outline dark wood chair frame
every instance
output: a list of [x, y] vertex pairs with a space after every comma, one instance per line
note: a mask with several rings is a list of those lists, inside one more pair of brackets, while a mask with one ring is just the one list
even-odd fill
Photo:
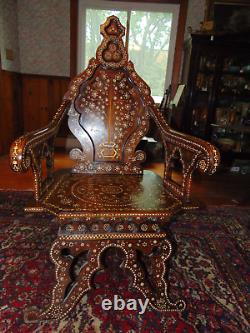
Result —
[[[29, 212], [48, 212], [57, 216], [60, 226], [58, 235], [51, 248], [50, 257], [56, 267], [56, 276], [57, 282], [53, 290], [51, 304], [43, 313], [29, 312], [28, 320], [60, 319], [66, 316], [80, 299], [91, 287], [92, 275], [102, 267], [101, 256], [106, 249], [113, 247], [121, 249], [126, 257], [123, 265], [133, 274], [133, 286], [140, 290], [144, 296], [149, 298], [150, 304], [154, 309], [161, 311], [182, 311], [185, 307], [184, 301], [171, 302], [168, 296], [165, 278], [166, 269], [165, 262], [170, 257], [172, 247], [166, 227], [171, 216], [184, 209], [191, 209], [190, 192], [192, 174], [195, 169], [211, 174], [215, 172], [220, 160], [218, 150], [208, 142], [175, 131], [170, 128], [156, 106], [151, 96], [149, 87], [137, 74], [124, 46], [122, 37], [126, 31], [117, 17], [111, 15], [101, 27], [102, 41], [96, 52], [96, 58], [91, 59], [86, 70], [73, 79], [61, 105], [49, 125], [41, 129], [25, 134], [13, 143], [10, 150], [10, 165], [15, 172], [25, 172], [31, 167], [34, 174], [34, 202], [24, 209]], [[138, 144], [147, 131], [151, 117], [160, 131], [165, 150], [165, 172], [161, 185], [169, 199], [165, 200], [165, 207], [158, 210], [148, 208], [112, 211], [92, 208], [88, 212], [75, 209], [65, 211], [62, 206], [55, 204], [54, 194], [56, 190], [66, 203], [70, 195], [64, 188], [70, 179], [90, 179], [98, 183], [103, 175], [109, 175], [109, 179], [126, 180], [124, 184], [133, 184], [132, 178], [142, 180], [143, 171], [141, 165], [145, 158], [144, 152], [135, 150]], [[95, 88], [99, 90], [98, 94], [106, 94], [108, 104], [115, 94], [116, 85], [125, 89], [121, 96], [121, 119], [119, 124], [115, 125], [114, 116], [110, 118], [110, 126], [119, 126], [126, 121], [126, 108], [132, 107], [134, 113], [130, 120], [129, 129], [119, 130], [123, 141], [119, 145], [103, 142], [81, 123], [83, 117], [91, 126], [93, 119], [89, 120], [87, 100], [92, 93], [96, 115], [101, 109], [97, 107]], [[71, 156], [78, 161], [73, 171], [74, 176], [67, 178], [68, 170], [58, 182], [58, 173], [54, 171], [54, 142], [63, 118], [69, 114], [69, 127], [83, 145], [91, 138], [95, 152], [90, 150], [84, 154], [80, 149], [73, 149]], [[72, 280], [69, 273], [74, 259], [86, 251], [87, 258], [72, 286]], [[177, 155], [182, 165], [182, 184], [177, 184], [172, 178], [172, 161]], [[114, 82], [109, 96], [104, 90], [105, 83], [109, 79]], [[138, 257], [138, 252], [143, 254], [147, 272]], [[46, 162], [46, 178], [43, 174], [42, 160]], [[122, 76], [126, 82], [125, 86], [121, 84]], [[102, 76], [102, 83], [98, 83], [97, 78]], [[110, 103], [111, 113], [115, 111]], [[126, 104], [126, 99], [130, 99], [130, 104]], [[100, 192], [103, 187], [100, 182]], [[92, 229], [88, 229], [90, 224]]]

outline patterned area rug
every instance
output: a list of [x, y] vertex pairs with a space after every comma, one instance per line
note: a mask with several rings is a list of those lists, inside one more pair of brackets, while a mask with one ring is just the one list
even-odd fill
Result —
[[248, 290], [250, 282], [249, 264], [250, 260], [249, 256], [250, 244], [249, 239], [250, 209], [237, 208], [233, 209], [212, 208], [207, 211], [198, 211], [178, 216], [173, 222], [171, 228], [177, 244], [177, 250], [173, 258], [169, 274], [171, 300], [182, 298], [187, 301], [187, 309], [182, 313], [160, 313], [148, 307], [144, 315], [132, 310], [116, 311], [103, 311], [100, 304], [104, 298], [113, 299], [114, 295], [118, 295], [124, 299], [144, 297], [138, 291], [130, 287], [131, 280], [123, 269], [119, 267], [112, 261], [107, 269], [96, 274], [94, 280], [95, 288], [88, 292], [67, 319], [57, 322], [25, 324], [23, 316], [24, 310], [33, 305], [42, 308], [48, 303], [54, 281], [54, 271], [48, 255], [51, 243], [56, 236], [57, 226], [51, 217], [43, 215], [22, 214], [22, 206], [30, 199], [30, 194], [0, 193], [0, 285], [0, 333], [52, 332], [69, 333], [79, 332], [100, 333], [160, 333], [164, 332], [177, 333], [191, 332], [214, 333], [245, 333], [250, 332], [250, 307]]

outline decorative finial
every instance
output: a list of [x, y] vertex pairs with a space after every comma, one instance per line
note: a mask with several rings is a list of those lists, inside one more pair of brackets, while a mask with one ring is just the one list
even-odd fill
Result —
[[100, 31], [104, 38], [97, 50], [96, 55], [97, 60], [101, 63], [109, 67], [114, 68], [118, 68], [124, 66], [128, 60], [128, 56], [122, 38], [125, 34], [125, 29], [118, 18], [115, 16], [111, 16], [107, 18], [105, 23], [100, 26]]

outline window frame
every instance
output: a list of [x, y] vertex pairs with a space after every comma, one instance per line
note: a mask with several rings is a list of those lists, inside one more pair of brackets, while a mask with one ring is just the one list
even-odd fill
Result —
[[164, 90], [171, 84], [173, 68], [175, 51], [175, 47], [177, 35], [178, 23], [180, 11], [180, 4], [145, 3], [145, 2], [140, 3], [138, 2], [124, 2], [120, 1], [118, 2], [102, 0], [79, 0], [78, 9], [78, 31], [77, 64], [77, 74], [81, 73], [87, 66], [89, 64], [85, 64], [85, 59], [84, 53], [86, 30], [85, 31], [86, 23], [86, 10], [90, 9], [130, 11], [132, 10], [158, 12], [168, 12], [172, 13], [172, 24], [170, 36], [168, 58], [165, 76]]

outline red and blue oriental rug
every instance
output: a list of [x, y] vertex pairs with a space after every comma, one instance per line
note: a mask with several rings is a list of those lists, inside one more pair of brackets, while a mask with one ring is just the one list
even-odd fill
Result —
[[148, 307], [143, 315], [131, 310], [117, 311], [112, 310], [106, 311], [102, 310], [101, 303], [104, 298], [113, 299], [115, 294], [124, 299], [144, 299], [140, 292], [130, 287], [131, 280], [125, 271], [111, 260], [106, 270], [95, 275], [94, 282], [95, 288], [88, 292], [67, 319], [59, 322], [25, 323], [23, 314], [24, 310], [34, 305], [43, 309], [48, 303], [54, 281], [54, 268], [49, 259], [49, 249], [56, 236], [58, 227], [52, 217], [45, 215], [24, 214], [21, 209], [30, 198], [30, 194], [24, 194], [1, 192], [0, 200], [0, 333], [9, 333], [57, 332], [64, 333], [84, 332], [93, 333], [160, 333], [164, 332], [175, 333], [245, 333], [250, 332], [250, 306], [249, 297], [250, 275], [249, 269], [250, 257], [249, 227], [250, 223], [250, 208], [213, 208], [181, 215], [173, 220], [171, 227], [177, 246], [169, 271], [170, 295], [172, 300], [179, 298], [186, 299], [187, 306], [183, 313], [159, 313]]

